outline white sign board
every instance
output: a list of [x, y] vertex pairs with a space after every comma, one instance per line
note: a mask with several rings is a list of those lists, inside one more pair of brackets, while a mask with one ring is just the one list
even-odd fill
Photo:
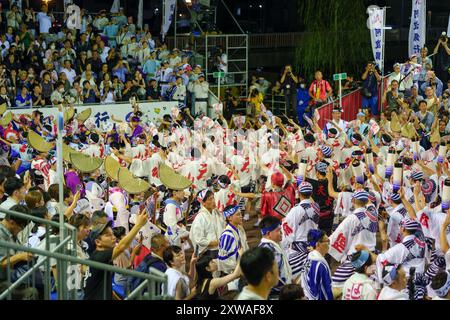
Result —
[[[77, 114], [88, 108], [93, 108], [89, 122], [94, 123], [99, 128], [104, 127], [107, 123], [112, 122], [112, 115], [116, 119], [124, 121], [128, 118], [133, 111], [132, 105], [128, 103], [124, 104], [115, 104], [93, 105], [84, 105], [76, 106]], [[139, 103], [139, 109], [143, 114], [140, 120], [144, 123], [148, 123], [152, 122], [155, 124], [160, 123], [159, 119], [166, 115], [170, 115], [172, 107], [178, 107], [178, 102], [153, 102]], [[49, 108], [38, 108], [38, 110], [42, 112], [44, 117], [52, 116], [56, 119], [58, 112], [58, 108], [54, 107]], [[31, 114], [35, 108], [32, 109], [29, 108], [25, 109], [10, 109], [11, 112], [16, 115], [27, 114]]]

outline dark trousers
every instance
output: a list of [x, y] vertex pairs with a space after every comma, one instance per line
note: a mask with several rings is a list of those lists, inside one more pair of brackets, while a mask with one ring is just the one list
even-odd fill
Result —
[[331, 236], [333, 224], [334, 214], [332, 213], [327, 216], [321, 217], [320, 216], [318, 226], [320, 230], [322, 230], [326, 232], [327, 236]]
[[296, 116], [297, 98], [296, 93], [285, 94], [286, 112], [286, 114], [287, 116], [295, 121], [296, 120]]

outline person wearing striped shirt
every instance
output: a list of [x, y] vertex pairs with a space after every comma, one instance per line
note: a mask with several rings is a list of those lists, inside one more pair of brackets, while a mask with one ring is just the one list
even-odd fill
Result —
[[221, 272], [225, 274], [232, 274], [237, 265], [237, 262], [240, 256], [240, 250], [245, 251], [249, 248], [245, 231], [243, 225], [242, 213], [239, 206], [226, 206], [223, 212], [227, 224], [219, 239], [218, 269]]

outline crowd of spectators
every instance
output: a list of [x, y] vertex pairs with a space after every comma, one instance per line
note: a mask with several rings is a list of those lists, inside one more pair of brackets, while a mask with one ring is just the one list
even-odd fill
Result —
[[9, 108], [25, 108], [57, 105], [64, 101], [77, 105], [81, 104], [126, 102], [135, 94], [139, 100], [162, 101], [178, 101], [186, 105], [188, 96], [190, 104], [195, 105], [195, 95], [199, 99], [205, 99], [204, 91], [209, 89], [201, 65], [191, 65], [193, 53], [190, 49], [181, 51], [176, 48], [168, 49], [166, 44], [153, 35], [147, 24], [138, 29], [131, 16], [127, 17], [121, 7], [118, 13], [111, 14], [103, 10], [93, 17], [84, 10], [80, 10], [79, 21], [71, 25], [71, 18], [69, 8], [63, 18], [57, 21], [44, 2], [38, 12], [28, 7], [19, 8], [13, 3], [11, 8], [1, 11], [2, 27], [0, 38], [1, 55], [0, 64], [0, 104], [6, 103]]

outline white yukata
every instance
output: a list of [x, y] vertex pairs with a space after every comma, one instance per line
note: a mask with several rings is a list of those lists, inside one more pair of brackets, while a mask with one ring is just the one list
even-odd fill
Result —
[[151, 157], [146, 160], [149, 172], [147, 172], [149, 179], [150, 184], [152, 184], [156, 186], [158, 186], [162, 185], [162, 184], [159, 178], [159, 165], [165, 163], [165, 161], [158, 152], [154, 153]]
[[391, 212], [388, 211], [389, 216], [389, 220], [387, 228], [387, 232], [389, 240], [390, 247], [392, 247], [401, 242], [400, 226], [400, 222], [404, 219], [408, 217], [407, 211], [403, 205], [404, 204], [399, 204], [398, 206], [394, 208]]
[[198, 245], [199, 249], [199, 253], [209, 250], [218, 250], [218, 246], [208, 248], [209, 243], [214, 240], [219, 241], [220, 236], [225, 227], [225, 222], [223, 216], [215, 209], [212, 213], [202, 206], [200, 210], [196, 216], [192, 224], [189, 235], [194, 248]]
[[172, 199], [167, 199], [165, 202], [165, 206], [163, 218], [163, 221], [167, 228], [166, 236], [171, 244], [177, 246], [182, 247], [182, 242], [181, 238], [189, 236], [189, 233], [184, 225], [181, 224], [184, 218], [182, 208], [179, 203]]
[[415, 268], [415, 274], [414, 283], [416, 289], [414, 293], [415, 299], [421, 299], [426, 291], [427, 281], [424, 276], [425, 260], [427, 249], [426, 243], [414, 235], [409, 235], [404, 238], [402, 242], [395, 245], [383, 253], [379, 254], [376, 261], [377, 271], [377, 275], [380, 282], [382, 281], [382, 271], [384, 266], [388, 264], [401, 264], [406, 273], [406, 274], [409, 279], [409, 272], [411, 267]]
[[284, 219], [282, 224], [283, 236], [282, 246], [289, 251], [289, 263], [292, 269], [292, 274], [293, 278], [298, 277], [309, 253], [307, 248], [309, 245], [307, 241], [308, 232], [312, 229], [317, 229], [318, 227], [320, 208], [315, 202], [310, 199], [304, 199], [299, 204], [292, 208]]
[[377, 294], [374, 281], [365, 274], [355, 273], [344, 283], [343, 291], [342, 300], [376, 300]]
[[359, 244], [365, 245], [369, 251], [373, 252], [375, 250], [376, 242], [376, 233], [378, 229], [378, 217], [376, 211], [370, 210], [370, 211], [365, 207], [355, 209], [351, 215], [347, 216], [337, 228], [330, 236], [330, 248], [329, 253], [336, 261], [340, 261], [342, 264], [336, 270], [332, 278], [334, 287], [342, 287], [344, 283], [353, 273], [354, 269], [349, 258], [352, 254], [356, 252], [355, 246]]
[[200, 159], [191, 161], [187, 161], [185, 165], [181, 168], [181, 174], [189, 179], [193, 182], [192, 187], [195, 192], [205, 189], [207, 186], [207, 180], [212, 176], [211, 167], [207, 161]]
[[279, 293], [281, 287], [287, 284], [292, 284], [292, 270], [289, 264], [287, 256], [285, 250], [283, 250], [279, 244], [271, 240], [262, 237], [259, 247], [264, 247], [270, 249], [274, 253], [275, 259], [278, 265], [279, 273], [279, 281], [277, 285], [272, 288], [271, 294], [275, 294], [275, 295]]

